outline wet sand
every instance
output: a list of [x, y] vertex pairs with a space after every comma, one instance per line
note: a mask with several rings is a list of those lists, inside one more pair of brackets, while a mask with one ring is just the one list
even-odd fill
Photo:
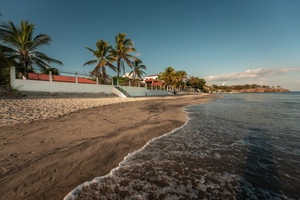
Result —
[[21, 123], [11, 126], [0, 127], [0, 175], [0, 199], [61, 199], [73, 189], [84, 182], [108, 173], [120, 163], [127, 154], [144, 146], [149, 140], [168, 132], [184, 124], [186, 117], [182, 111], [184, 106], [204, 103], [212, 100], [210, 95], [186, 95], [184, 96], [144, 98], [137, 101], [105, 105], [81, 110], [55, 118], [38, 120], [28, 123]]

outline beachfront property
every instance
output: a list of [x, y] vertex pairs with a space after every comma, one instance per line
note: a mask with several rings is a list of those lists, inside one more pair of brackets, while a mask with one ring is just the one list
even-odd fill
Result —
[[[53, 81], [62, 82], [72, 82], [72, 83], [76, 82], [76, 77], [65, 76], [57, 75], [52, 75], [52, 77], [48, 74], [30, 73], [28, 73], [28, 80], [32, 80], [49, 81], [51, 77]], [[77, 77], [77, 82], [79, 83], [96, 84], [98, 83], [94, 81], [86, 78], [81, 77]]]
[[163, 84], [163, 82], [162, 81], [158, 79], [158, 75], [148, 75], [150, 76], [146, 76], [143, 78], [143, 82], [150, 86], [162, 86]]
[[143, 77], [143, 82], [145, 82], [151, 79], [154, 80], [158, 80], [158, 75], [150, 75]]
[[152, 87], [148, 88], [146, 87], [142, 87], [139, 83], [138, 87], [128, 86], [123, 86], [119, 85], [119, 80], [114, 86], [113, 80], [110, 85], [100, 84], [98, 78], [96, 78], [96, 82], [87, 78], [79, 77], [76, 73], [74, 77], [66, 76], [52, 75], [51, 70], [48, 74], [28, 73], [28, 79], [16, 78], [16, 71], [15, 67], [11, 67], [10, 72], [10, 84], [12, 88], [22, 92], [39, 92], [62, 93], [97, 93], [114, 94], [122, 98], [142, 96], [154, 96], [169, 95], [168, 90], [156, 90]]
[[133, 79], [134, 77], [137, 78], [137, 76], [134, 72], [132, 73], [126, 73], [121, 77], [126, 78]]

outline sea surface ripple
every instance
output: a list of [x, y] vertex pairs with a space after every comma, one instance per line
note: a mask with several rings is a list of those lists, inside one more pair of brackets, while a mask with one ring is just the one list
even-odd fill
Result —
[[97, 178], [72, 196], [76, 199], [300, 199], [300, 93], [273, 93], [271, 94], [229, 94], [214, 102], [189, 107], [185, 109], [189, 119], [184, 126], [172, 132], [150, 142], [142, 149], [130, 155], [114, 170], [109, 175]]

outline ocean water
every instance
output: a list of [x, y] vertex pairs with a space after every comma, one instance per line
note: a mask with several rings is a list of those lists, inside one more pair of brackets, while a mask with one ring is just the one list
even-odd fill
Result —
[[185, 108], [189, 119], [185, 125], [165, 135], [151, 141], [142, 149], [126, 157], [120, 166], [107, 175], [96, 179], [79, 187], [67, 196], [66, 199], [300, 199], [300, 93], [265, 93], [263, 94], [229, 94], [213, 102], [192, 106]]

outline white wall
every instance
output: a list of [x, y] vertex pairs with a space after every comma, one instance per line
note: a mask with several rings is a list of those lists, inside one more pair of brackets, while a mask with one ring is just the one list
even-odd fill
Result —
[[58, 82], [42, 81], [36, 80], [29, 80], [15, 79], [14, 83], [11, 87], [20, 91], [41, 92], [56, 92], [77, 93], [101, 93], [101, 92], [109, 94], [112, 93], [112, 87], [114, 86], [108, 85], [102, 85], [90, 84], [80, 83]]
[[139, 96], [155, 96], [168, 95], [168, 92], [165, 90], [151, 90], [147, 89], [144, 87], [134, 87], [122, 86], [118, 86], [120, 87], [124, 90], [129, 94], [134, 97]]
[[121, 93], [112, 89], [116, 89], [111, 85], [103, 85], [91, 84], [81, 83], [61, 82], [45, 81], [35, 80], [31, 80], [15, 79], [15, 67], [12, 67], [10, 72], [11, 78], [11, 87], [20, 91], [39, 92], [55, 92], [76, 93], [105, 93], [109, 94], [113, 93], [119, 96], [124, 97], [120, 94]]
[[[113, 93], [122, 98], [126, 98], [126, 96], [112, 85], [101, 85], [93, 84], [79, 83], [61, 82], [45, 81], [35, 80], [31, 80], [15, 79], [15, 69], [13, 66], [10, 71], [11, 75], [11, 87], [20, 91], [37, 92], [54, 92], [77, 93], [105, 93], [109, 94]], [[149, 90], [143, 87], [139, 87], [119, 86], [124, 90], [133, 97], [140, 96], [151, 96], [168, 95], [168, 92], [165, 90]]]

